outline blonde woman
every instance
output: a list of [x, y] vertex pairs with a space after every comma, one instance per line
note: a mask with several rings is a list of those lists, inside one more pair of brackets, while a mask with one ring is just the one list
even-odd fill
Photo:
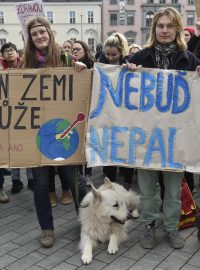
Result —
[[143, 48], [138, 45], [139, 44], [134, 43], [130, 45], [129, 48], [129, 54], [134, 54], [142, 49]]
[[[102, 63], [114, 65], [121, 65], [125, 63], [127, 63], [128, 59], [129, 49], [128, 43], [125, 37], [120, 33], [114, 33], [105, 40], [104, 44], [104, 48], [102, 54], [100, 55], [99, 62]], [[130, 168], [120, 168], [124, 176], [124, 187], [128, 190], [129, 190], [132, 184], [132, 178], [134, 173], [134, 169]], [[103, 168], [103, 172], [105, 176], [109, 178], [112, 182], [116, 180], [117, 168], [116, 166], [104, 166]]]
[[129, 48], [128, 43], [125, 37], [120, 33], [114, 33], [105, 40], [104, 44], [104, 48], [101, 55], [100, 54], [99, 62], [107, 64], [111, 64], [120, 65], [124, 63], [125, 63], [129, 53]]

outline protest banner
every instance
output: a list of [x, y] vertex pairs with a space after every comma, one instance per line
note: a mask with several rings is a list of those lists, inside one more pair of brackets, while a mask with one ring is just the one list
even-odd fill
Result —
[[48, 165], [75, 164], [81, 164], [85, 162], [84, 143], [86, 125], [89, 106], [91, 86], [91, 71], [87, 70], [78, 73], [72, 68], [57, 68], [45, 69], [13, 69], [0, 71], [0, 167], [30, 167]]
[[123, 67], [119, 66], [105, 65], [99, 63], [95, 65], [93, 77], [92, 97], [88, 125], [86, 147], [86, 158], [88, 166], [102, 166], [111, 165], [155, 169], [200, 172], [200, 95], [199, 89], [200, 79], [197, 72], [191, 72], [171, 70], [164, 70], [143, 68], [137, 72], [132, 72]]
[[29, 21], [35, 17], [39, 16], [41, 17], [45, 17], [45, 13], [42, 0], [33, 0], [35, 1], [18, 2], [14, 4], [15, 6], [16, 13], [18, 17], [22, 30], [23, 36], [26, 42], [28, 36], [27, 29], [27, 25]]
[[195, 0], [195, 6], [196, 10], [197, 18], [200, 18], [200, 0]]

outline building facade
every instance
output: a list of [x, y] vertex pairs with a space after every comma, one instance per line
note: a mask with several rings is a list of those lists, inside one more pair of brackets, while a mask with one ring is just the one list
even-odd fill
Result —
[[[125, 35], [129, 43], [137, 43], [140, 45], [144, 45], [148, 37], [154, 13], [161, 7], [172, 6], [178, 9], [181, 13], [183, 20], [184, 26], [194, 26], [196, 17], [195, 4], [195, 0], [94, 0], [52, 0], [43, 0], [44, 7], [46, 16], [51, 24], [53, 30], [57, 41], [61, 46], [65, 40], [69, 39], [76, 40], [80, 39], [85, 41], [94, 52], [97, 44], [102, 43], [108, 36], [114, 32], [120, 32]], [[15, 3], [21, 1], [8, 1], [0, 0], [0, 48], [3, 43], [11, 41], [15, 43], [19, 49], [23, 48], [22, 33], [18, 18], [14, 6]]]
[[194, 26], [196, 17], [195, 0], [103, 0], [103, 37], [104, 41], [111, 33], [118, 31], [124, 34], [128, 40], [129, 44], [136, 43], [140, 45], [144, 45], [148, 37], [154, 13], [160, 8], [168, 6], [172, 6], [181, 12], [183, 22], [185, 26]]
[[[102, 12], [101, 1], [65, 1], [43, 1], [44, 9], [47, 18], [51, 24], [51, 27], [55, 34], [56, 40], [61, 46], [66, 39], [79, 40], [83, 40], [88, 44], [92, 51], [95, 51], [96, 45], [101, 42], [102, 38], [102, 22], [101, 24]], [[24, 47], [22, 37], [22, 33], [18, 18], [16, 13], [14, 4], [21, 1], [0, 1], [0, 46], [6, 42], [12, 42], [16, 44], [19, 49]]]

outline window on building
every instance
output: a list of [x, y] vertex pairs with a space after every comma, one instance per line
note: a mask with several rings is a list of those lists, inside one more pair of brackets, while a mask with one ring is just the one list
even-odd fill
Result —
[[117, 25], [118, 20], [118, 16], [117, 13], [111, 13], [110, 16], [110, 25]]
[[160, 0], [160, 4], [166, 4], [166, 0]]
[[147, 4], [153, 4], [154, 2], [154, 0], [147, 0]]
[[6, 43], [6, 39], [2, 38], [0, 38], [0, 47], [1, 49], [2, 45]]
[[178, 0], [172, 0], [172, 4], [178, 4]]
[[146, 27], [151, 27], [152, 23], [153, 16], [154, 16], [153, 12], [148, 12], [146, 15]]
[[188, 14], [187, 17], [187, 25], [190, 26], [194, 25], [195, 23], [195, 18], [194, 14]]
[[70, 20], [68, 21], [72, 24], [75, 24], [76, 22], [76, 16], [75, 11], [70, 11], [69, 14]]
[[194, 5], [194, 0], [188, 0], [188, 5]]
[[135, 21], [134, 18], [135, 20], [134, 16], [134, 13], [132, 12], [128, 12], [127, 15], [127, 25], [134, 25]]
[[0, 24], [4, 24], [5, 23], [4, 18], [4, 12], [2, 11], [0, 11]]
[[88, 23], [94, 23], [94, 12], [92, 11], [88, 11]]
[[91, 52], [94, 52], [95, 50], [95, 42], [94, 38], [88, 38], [88, 46]]
[[50, 24], [53, 24], [53, 12], [51, 11], [47, 11], [47, 18]]
[[110, 4], [113, 5], [114, 5], [118, 4], [118, 0], [110, 0]]
[[127, 0], [127, 5], [133, 5], [135, 2], [135, 0]]
[[132, 45], [130, 44], [135, 43], [136, 37], [135, 33], [132, 31], [131, 31], [124, 33], [124, 34], [127, 40], [128, 44], [128, 45]]

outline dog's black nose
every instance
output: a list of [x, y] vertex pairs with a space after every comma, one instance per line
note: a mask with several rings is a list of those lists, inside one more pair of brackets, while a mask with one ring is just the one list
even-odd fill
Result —
[[128, 220], [133, 218], [130, 212], [129, 212], [127, 216], [127, 220]]

